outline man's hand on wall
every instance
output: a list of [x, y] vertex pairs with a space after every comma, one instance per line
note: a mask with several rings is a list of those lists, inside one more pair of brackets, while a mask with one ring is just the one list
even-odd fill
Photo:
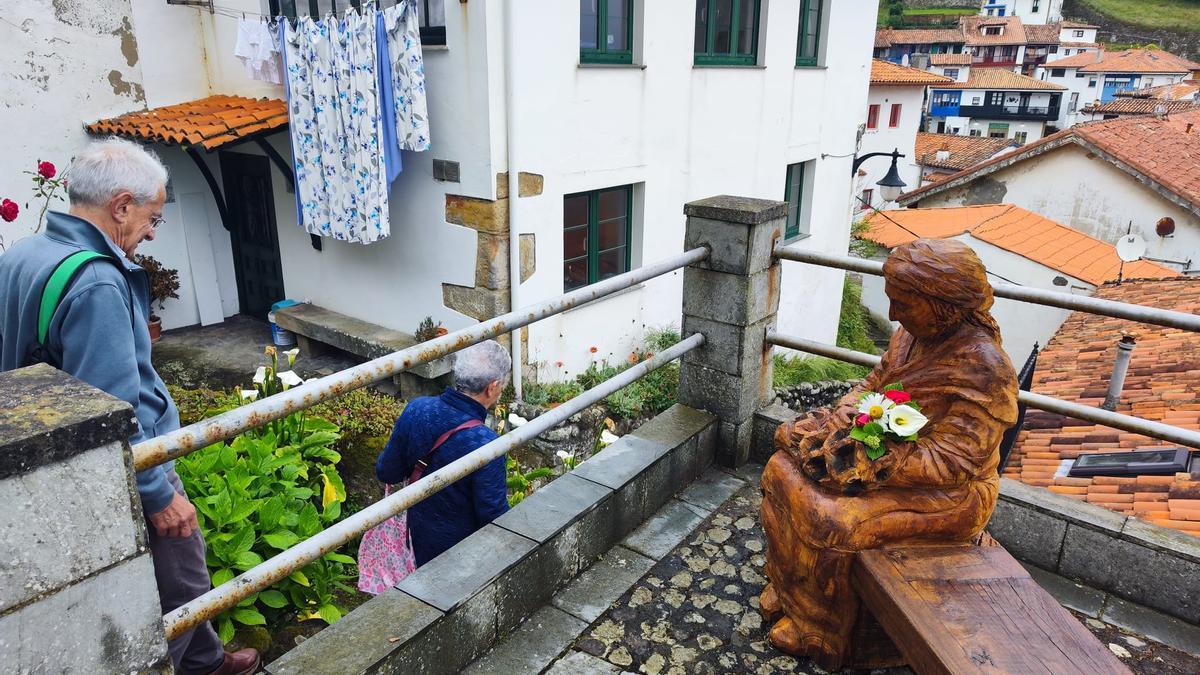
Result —
[[148, 518], [158, 534], [163, 537], [189, 537], [198, 527], [195, 508], [185, 496], [176, 493], [172, 501], [162, 510], [153, 514], [149, 514]]

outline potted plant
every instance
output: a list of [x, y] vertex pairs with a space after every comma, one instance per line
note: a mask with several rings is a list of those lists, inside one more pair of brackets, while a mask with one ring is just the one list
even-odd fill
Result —
[[440, 321], [435, 323], [432, 318], [427, 316], [419, 325], [415, 333], [416, 342], [423, 342], [447, 334], [448, 330], [442, 326]]
[[161, 312], [166, 299], [178, 299], [177, 291], [180, 287], [177, 270], [165, 267], [152, 256], [139, 254], [134, 256], [133, 262], [145, 270], [148, 276], [151, 300], [151, 312], [148, 325], [152, 344], [157, 342], [161, 335], [161, 319], [154, 313], [155, 305]]

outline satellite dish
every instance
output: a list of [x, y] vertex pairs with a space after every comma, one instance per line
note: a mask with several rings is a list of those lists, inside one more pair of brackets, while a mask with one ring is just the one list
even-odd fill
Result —
[[1117, 243], [1116, 247], [1119, 258], [1124, 262], [1132, 262], [1140, 259], [1145, 255], [1147, 248], [1146, 242], [1138, 235], [1133, 233], [1122, 236]]

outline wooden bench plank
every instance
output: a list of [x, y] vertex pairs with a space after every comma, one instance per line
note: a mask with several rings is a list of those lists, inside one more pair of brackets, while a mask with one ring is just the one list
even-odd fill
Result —
[[892, 548], [860, 552], [852, 572], [860, 596], [917, 673], [1043, 673], [1049, 675], [1127, 673], [1131, 672], [1101, 643], [1031, 578], [1024, 568], [1001, 547], [979, 547], [966, 545]]

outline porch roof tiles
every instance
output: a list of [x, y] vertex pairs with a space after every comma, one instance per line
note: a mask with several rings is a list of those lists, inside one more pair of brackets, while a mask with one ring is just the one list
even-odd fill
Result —
[[209, 151], [253, 135], [284, 129], [288, 121], [286, 102], [276, 99], [254, 99], [237, 96], [215, 95], [203, 99], [131, 113], [98, 121], [85, 126], [86, 131], [94, 136], [113, 135], [138, 141], [185, 146], [200, 146]]

